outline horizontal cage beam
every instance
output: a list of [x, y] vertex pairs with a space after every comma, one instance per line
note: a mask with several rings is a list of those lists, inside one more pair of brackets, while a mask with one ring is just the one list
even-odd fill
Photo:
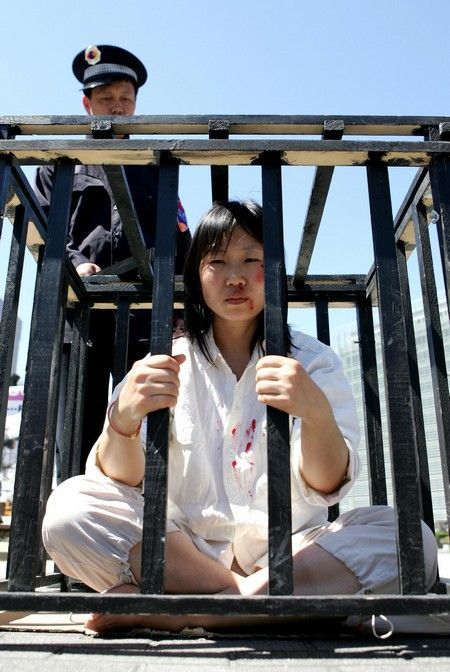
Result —
[[91, 140], [0, 140], [0, 156], [13, 158], [23, 165], [35, 165], [55, 162], [59, 157], [91, 165], [147, 165], [158, 164], [161, 152], [185, 165], [258, 165], [263, 162], [266, 153], [279, 153], [281, 165], [298, 166], [362, 166], [375, 159], [392, 166], [427, 166], [434, 157], [447, 154], [449, 150], [448, 143], [440, 141], [417, 142], [413, 141], [285, 140], [105, 140], [95, 139]]

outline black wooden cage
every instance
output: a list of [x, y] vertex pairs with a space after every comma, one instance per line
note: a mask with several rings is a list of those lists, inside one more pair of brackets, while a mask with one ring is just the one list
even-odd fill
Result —
[[[427, 451], [422, 412], [407, 265], [410, 253], [415, 248], [420, 270], [446, 506], [449, 514], [450, 408], [444, 349], [428, 228], [431, 213], [436, 213], [441, 265], [449, 304], [450, 274], [450, 122], [449, 118], [276, 116], [178, 117], [139, 116], [118, 118], [60, 117], [0, 118], [0, 213], [12, 220], [13, 231], [0, 330], [0, 435], [4, 428], [25, 246], [34, 254], [37, 270], [9, 544], [7, 578], [0, 583], [0, 610], [107, 611], [121, 613], [208, 613], [329, 617], [350, 615], [448, 612], [450, 605], [444, 586], [437, 581], [434, 594], [426, 594], [420, 517], [434, 529]], [[393, 489], [397, 519], [401, 595], [293, 597], [290, 528], [288, 420], [284, 414], [268, 408], [269, 518], [269, 595], [252, 597], [169, 595], [163, 589], [168, 410], [157, 412], [148, 427], [142, 592], [135, 595], [101, 595], [71, 590], [57, 569], [49, 574], [39, 537], [44, 505], [51, 489], [64, 318], [67, 305], [76, 310], [69, 376], [63, 451], [63, 478], [78, 473], [88, 326], [91, 307], [114, 307], [118, 310], [115, 378], [124, 375], [129, 306], [152, 308], [151, 352], [170, 353], [173, 305], [182, 301], [182, 279], [173, 275], [179, 166], [210, 165], [213, 201], [228, 198], [228, 166], [258, 166], [261, 172], [266, 274], [266, 342], [268, 353], [283, 353], [282, 325], [288, 306], [315, 306], [319, 339], [329, 341], [329, 306], [353, 306], [357, 315], [371, 500], [375, 505], [387, 502], [373, 315], [374, 306], [379, 311]], [[74, 166], [79, 163], [103, 165], [127, 235], [141, 282], [122, 282], [114, 273], [81, 280], [65, 253]], [[313, 276], [308, 272], [335, 166], [359, 166], [367, 175], [374, 260], [366, 275]], [[295, 273], [285, 281], [283, 254], [282, 166], [316, 166], [314, 179], [301, 233]], [[159, 165], [159, 186], [156, 243], [152, 262], [143, 242], [123, 165]], [[55, 181], [48, 218], [42, 211], [21, 166], [55, 163]], [[392, 214], [388, 166], [419, 168], [399, 210]], [[59, 584], [62, 590], [46, 590]]]

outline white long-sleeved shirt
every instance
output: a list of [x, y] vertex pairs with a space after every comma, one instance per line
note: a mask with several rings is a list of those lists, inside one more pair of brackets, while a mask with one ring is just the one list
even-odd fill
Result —
[[[172, 414], [169, 449], [168, 521], [170, 530], [175, 526], [185, 531], [202, 552], [230, 567], [234, 557], [247, 574], [267, 564], [268, 527], [267, 510], [267, 473], [266, 406], [258, 402], [255, 387], [255, 365], [261, 355], [257, 347], [242, 377], [238, 381], [209, 334], [206, 341], [214, 363], [208, 361], [197, 346], [184, 337], [176, 339], [173, 344], [173, 354], [185, 353], [186, 361], [181, 365], [179, 398]], [[323, 525], [327, 520], [327, 507], [342, 499], [351, 487], [360, 469], [356, 451], [359, 438], [358, 422], [353, 397], [339, 360], [330, 348], [302, 333], [294, 332], [292, 357], [298, 360], [317, 385], [324, 391], [330, 403], [337, 423], [349, 449], [349, 466], [343, 485], [335, 492], [328, 495], [315, 491], [304, 482], [299, 472], [301, 419], [290, 418], [292, 519], [293, 533]], [[142, 438], [145, 448], [145, 428], [143, 424]], [[113, 396], [119, 393], [119, 385]]]

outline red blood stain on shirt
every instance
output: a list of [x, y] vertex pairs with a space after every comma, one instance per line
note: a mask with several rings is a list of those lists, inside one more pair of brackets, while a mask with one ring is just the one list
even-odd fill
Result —
[[235, 469], [237, 465], [237, 461], [235, 460], [233, 460], [231, 464], [233, 469]]
[[245, 452], [249, 452], [251, 448], [252, 443], [256, 426], [256, 420], [252, 419], [250, 426], [247, 430], [246, 428], [246, 434], [249, 438], [250, 439], [246, 446], [245, 451]]

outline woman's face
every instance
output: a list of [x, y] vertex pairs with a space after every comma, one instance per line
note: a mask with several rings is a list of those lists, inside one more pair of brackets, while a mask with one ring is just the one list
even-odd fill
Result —
[[199, 269], [200, 280], [204, 301], [215, 316], [227, 321], [242, 321], [246, 322], [254, 320], [264, 307], [264, 276], [263, 247], [261, 243], [244, 231], [241, 227], [237, 227], [229, 238], [224, 240], [220, 248], [209, 254], [202, 259]]

